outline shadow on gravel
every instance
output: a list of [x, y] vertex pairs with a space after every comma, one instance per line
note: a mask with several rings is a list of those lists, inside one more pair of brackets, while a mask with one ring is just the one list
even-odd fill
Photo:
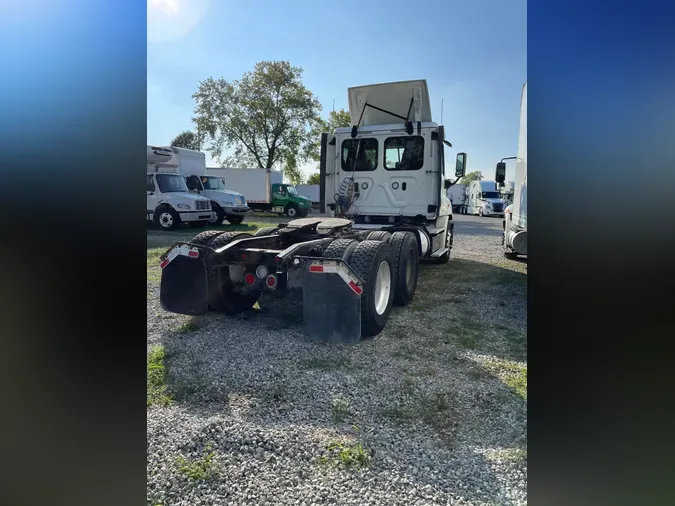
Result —
[[[526, 451], [526, 369], [521, 366], [526, 360], [526, 276], [523, 266], [513, 262], [502, 267], [461, 259], [453, 259], [446, 265], [422, 265], [417, 295], [411, 305], [393, 310], [388, 325], [380, 335], [352, 346], [311, 341], [305, 337], [295, 305], [286, 313], [283, 301], [277, 306], [261, 305], [261, 309], [230, 318], [215, 313], [192, 319], [186, 325], [163, 336], [168, 374], [168, 390], [176, 403], [202, 419], [226, 413], [263, 429], [301, 432], [306, 441], [312, 438], [313, 431], [328, 432], [343, 441], [354, 437], [353, 424], [363, 430], [374, 429], [366, 442], [375, 453], [371, 472], [399, 471], [410, 484], [456, 497], [465, 494], [484, 502], [511, 503], [503, 494], [503, 484], [486, 456], [473, 448], [505, 448]], [[344, 399], [343, 416], [338, 420], [333, 406], [336, 398]], [[462, 487], [477, 480], [481, 486], [468, 491]], [[364, 480], [357, 472], [349, 479]], [[314, 459], [306, 465], [319, 466]], [[273, 440], [264, 443], [273, 448]]]

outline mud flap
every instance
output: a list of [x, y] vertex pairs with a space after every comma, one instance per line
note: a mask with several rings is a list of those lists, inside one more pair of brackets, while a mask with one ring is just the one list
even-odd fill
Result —
[[160, 292], [160, 302], [163, 309], [170, 312], [188, 315], [198, 315], [205, 314], [208, 309], [207, 286], [207, 278], [204, 264], [202, 258], [191, 258], [186, 256], [178, 255], [162, 269], [162, 274]]
[[356, 343], [360, 341], [361, 335], [361, 296], [337, 273], [320, 272], [312, 271], [311, 267], [304, 272], [303, 289], [303, 317], [307, 334], [312, 339], [327, 341], [350, 343]]

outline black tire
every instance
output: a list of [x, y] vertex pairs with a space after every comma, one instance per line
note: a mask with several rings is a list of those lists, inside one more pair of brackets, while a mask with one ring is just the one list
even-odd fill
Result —
[[361, 296], [361, 337], [368, 337], [378, 335], [386, 324], [392, 307], [394, 292], [394, 287], [390, 285], [389, 296], [384, 309], [380, 314], [376, 310], [375, 289], [379, 267], [382, 262], [387, 262], [389, 269], [390, 283], [393, 283], [393, 262], [390, 245], [381, 241], [373, 241], [367, 240], [358, 244], [347, 260], [349, 264], [364, 281], [364, 290]]
[[368, 240], [376, 240], [388, 243], [391, 243], [392, 235], [390, 232], [386, 231], [373, 231], [368, 234], [367, 239]]
[[[232, 290], [233, 284], [229, 276], [229, 268], [214, 265], [212, 254], [207, 254], [205, 261], [205, 268], [207, 276], [207, 284], [209, 308], [215, 311], [224, 313], [230, 315], [240, 313], [249, 309], [256, 303], [260, 296], [260, 291], [256, 290], [245, 294], [237, 293]], [[212, 249], [217, 249], [226, 245], [234, 240], [252, 237], [251, 234], [235, 232], [226, 232], [219, 235], [212, 240], [209, 245]]]
[[349, 257], [358, 245], [358, 241], [351, 239], [338, 239], [329, 244], [329, 246], [323, 251], [323, 258], [335, 258], [347, 261]]
[[164, 230], [175, 230], [179, 226], [181, 222], [180, 218], [178, 214], [173, 208], [166, 206], [158, 208], [155, 212], [153, 219], [153, 223], [161, 229]]
[[288, 203], [290, 204], [287, 204], [284, 211], [287, 216], [291, 218], [295, 218], [298, 217], [299, 211], [298, 207], [297, 205], [293, 203]]
[[277, 230], [277, 227], [265, 227], [256, 231], [254, 234], [255, 237], [270, 235], [275, 231]]
[[454, 224], [449, 220], [446, 231], [446, 237], [445, 246], [449, 249], [442, 256], [438, 258], [436, 263], [441, 264], [445, 264], [449, 262], [452, 248], [454, 240]]
[[517, 254], [517, 253], [505, 251], [504, 253], [504, 257], [507, 259], [512, 260], [516, 260], [518, 255]]
[[209, 225], [210, 224], [214, 226], [222, 224], [225, 218], [225, 214], [223, 210], [217, 203], [213, 202], [212, 203], [212, 210], [216, 213], [216, 217], [215, 221], [209, 221]]
[[309, 210], [307, 209], [303, 209], [299, 211], [299, 216], [302, 218], [307, 217], [309, 213]]
[[229, 223], [233, 225], [237, 225], [241, 224], [244, 220], [244, 216], [227, 216], [226, 218]]
[[419, 268], [419, 251], [416, 236], [410, 232], [395, 232], [391, 238], [390, 245], [392, 250], [394, 277], [394, 304], [402, 306], [406, 306], [413, 300], [418, 280]]
[[205, 231], [198, 234], [189, 242], [199, 245], [204, 245], [208, 246], [210, 242], [214, 240], [218, 236], [223, 234], [223, 231], [213, 230], [208, 230], [210, 231]]

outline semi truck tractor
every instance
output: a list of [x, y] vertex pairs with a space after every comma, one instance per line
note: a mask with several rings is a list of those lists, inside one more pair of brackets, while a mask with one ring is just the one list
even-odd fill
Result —
[[214, 214], [209, 199], [190, 193], [183, 177], [178, 171], [178, 163], [172, 150], [166, 147], [147, 146], [146, 213], [146, 220], [158, 227], [165, 230], [171, 230], [177, 228], [182, 222], [195, 226], [204, 226], [213, 219]]
[[[503, 245], [505, 257], [513, 259], [519, 256], [527, 256], [527, 80], [523, 85], [521, 97], [520, 118], [513, 198], [513, 202], [510, 206], [510, 212], [505, 213]], [[500, 187], [504, 187], [506, 172], [506, 164], [502, 161], [497, 164], [495, 178]]]
[[208, 222], [212, 225], [220, 225], [225, 219], [232, 224], [239, 224], [243, 222], [244, 218], [250, 211], [244, 195], [225, 188], [223, 179], [206, 173], [205, 153], [199, 151], [171, 146], [167, 148], [172, 151], [178, 172], [185, 177], [188, 189], [210, 200], [212, 209], [214, 213], [213, 218]]
[[[356, 87], [347, 90], [352, 126], [322, 134], [320, 163], [321, 199], [330, 211], [331, 217], [299, 218], [277, 226], [261, 229], [254, 234], [211, 231], [200, 233], [190, 241], [175, 243], [161, 258], [162, 273], [160, 299], [164, 310], [189, 315], [202, 314], [210, 310], [232, 315], [248, 310], [261, 298], [273, 294], [282, 298], [294, 292], [301, 294], [303, 322], [309, 338], [354, 343], [365, 337], [377, 335], [386, 325], [393, 305], [406, 306], [414, 299], [420, 265], [423, 261], [444, 264], [450, 260], [454, 231], [451, 206], [445, 191], [453, 184], [445, 175], [445, 146], [452, 146], [446, 139], [443, 126], [433, 122], [426, 80], [418, 80]], [[457, 153], [453, 177], [462, 178], [466, 169], [467, 153]]]
[[254, 210], [283, 214], [289, 217], [306, 217], [311, 208], [311, 201], [298, 193], [294, 185], [283, 183], [283, 173], [272, 169], [208, 168], [207, 173], [218, 175], [223, 178], [227, 187], [246, 196], [249, 207]]
[[474, 180], [469, 184], [468, 195], [466, 204], [467, 214], [482, 216], [497, 216], [504, 217], [505, 204], [502, 199], [495, 181], [480, 181]]

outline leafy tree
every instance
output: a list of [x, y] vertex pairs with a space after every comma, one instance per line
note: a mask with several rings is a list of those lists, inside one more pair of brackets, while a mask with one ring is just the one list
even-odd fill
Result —
[[469, 185], [472, 181], [476, 180], [479, 181], [483, 179], [483, 175], [482, 172], [478, 171], [474, 171], [466, 174], [459, 182], [460, 184]]
[[297, 163], [296, 154], [291, 153], [285, 158], [284, 168], [283, 168], [285, 177], [289, 180], [291, 184], [296, 185], [302, 184], [303, 179], [303, 175], [302, 171], [298, 167]]
[[305, 184], [312, 185], [316, 185], [320, 184], [320, 174], [318, 173], [312, 173], [307, 179], [307, 183]]
[[224, 149], [233, 149], [233, 155], [227, 159], [228, 165], [251, 166], [269, 168], [282, 163], [291, 155], [304, 159], [312, 142], [310, 125], [321, 109], [318, 100], [302, 83], [302, 68], [293, 66], [288, 61], [262, 61], [255, 65], [253, 71], [244, 73], [240, 80], [231, 80], [209, 78], [199, 84], [198, 90], [193, 96], [196, 102], [194, 120], [200, 131], [206, 132], [211, 142], [209, 150], [214, 158], [220, 159]]
[[320, 117], [317, 117], [312, 121], [311, 128], [312, 143], [309, 147], [310, 151], [306, 156], [314, 161], [320, 161], [321, 138], [321, 134], [325, 132], [333, 132], [336, 128], [347, 127], [351, 126], [351, 121], [349, 112], [342, 109], [335, 111], [331, 111], [327, 121]]
[[200, 150], [200, 141], [198, 137], [193, 131], [185, 130], [172, 139], [170, 145], [176, 147], [194, 150]]

